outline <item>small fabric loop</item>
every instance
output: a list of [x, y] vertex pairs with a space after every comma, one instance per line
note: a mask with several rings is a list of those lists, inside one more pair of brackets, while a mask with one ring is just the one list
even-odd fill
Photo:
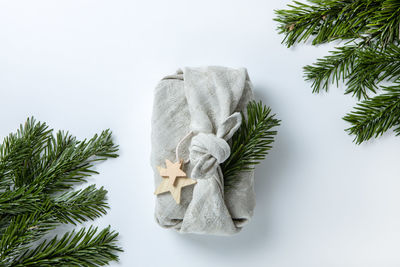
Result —
[[237, 112], [226, 118], [219, 128], [216, 135], [211, 133], [199, 133], [192, 138], [189, 157], [191, 162], [195, 164], [191, 174], [191, 177], [195, 179], [203, 179], [209, 177], [214, 177], [213, 173], [217, 170], [218, 166], [229, 158], [231, 152], [230, 147], [226, 140], [230, 139], [240, 126], [242, 121], [241, 114]]
[[239, 112], [235, 112], [224, 120], [219, 127], [217, 132], [217, 136], [226, 140], [229, 140], [238, 129], [241, 125], [242, 121], [242, 114]]

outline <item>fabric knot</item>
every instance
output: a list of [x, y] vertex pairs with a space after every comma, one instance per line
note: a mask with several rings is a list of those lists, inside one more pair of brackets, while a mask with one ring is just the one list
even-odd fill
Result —
[[211, 178], [220, 164], [227, 160], [229, 157], [231, 152], [230, 147], [226, 140], [230, 139], [239, 127], [241, 123], [241, 117], [240, 113], [236, 112], [223, 121], [217, 131], [217, 134], [200, 132], [192, 138], [191, 144], [189, 149], [190, 153], [189, 155], [190, 161], [194, 163], [194, 166], [191, 174], [191, 178], [198, 179]]
[[190, 161], [196, 163], [192, 171], [191, 176], [193, 178], [198, 179], [207, 178], [205, 177], [211, 178], [210, 173], [215, 171], [216, 168], [230, 156], [230, 147], [228, 143], [223, 139], [213, 134], [200, 133], [192, 138], [190, 149]]

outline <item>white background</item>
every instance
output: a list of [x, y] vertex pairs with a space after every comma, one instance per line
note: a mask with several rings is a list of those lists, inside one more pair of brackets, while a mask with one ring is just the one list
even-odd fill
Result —
[[[285, 7], [289, 1], [276, 0], [224, 1], [209, 0], [195, 1], [182, 0], [154, 1], [1, 1], [0, 6], [0, 136], [5, 136], [31, 115], [57, 129], [69, 130], [80, 138], [90, 137], [105, 128], [111, 128], [120, 147], [120, 158], [96, 166], [101, 173], [89, 181], [107, 187], [111, 209], [108, 214], [94, 223], [103, 226], [110, 224], [121, 233], [120, 244], [126, 251], [120, 255], [120, 266], [321, 266], [400, 266], [400, 195], [399, 158], [400, 138], [389, 134], [357, 147], [343, 130], [349, 126], [341, 118], [356, 103], [351, 97], [343, 95], [344, 88], [332, 87], [329, 94], [312, 95], [311, 84], [303, 81], [302, 67], [325, 55], [332, 46], [314, 47], [300, 44], [296, 49], [287, 49], [281, 43], [282, 36], [277, 35], [273, 10]], [[247, 67], [255, 88], [256, 97], [272, 107], [282, 121], [273, 151], [256, 172], [257, 206], [253, 220], [240, 234], [229, 238], [178, 234], [161, 228], [153, 220], [154, 197], [152, 172], [149, 164], [150, 148], [150, 124], [153, 90], [159, 79], [182, 66], [222, 65], [234, 67]]]

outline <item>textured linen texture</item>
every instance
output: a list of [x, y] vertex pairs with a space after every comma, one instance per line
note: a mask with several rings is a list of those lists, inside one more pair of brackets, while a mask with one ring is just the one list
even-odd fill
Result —
[[[232, 189], [224, 194], [223, 179], [220, 164], [226, 160], [230, 154], [229, 140], [240, 126], [242, 117], [239, 111], [246, 112], [247, 103], [253, 99], [252, 88], [246, 69], [235, 69], [213, 66], [212, 67], [186, 68], [162, 79], [156, 88], [152, 116], [152, 141], [151, 164], [154, 172], [155, 188], [159, 185], [162, 179], [158, 173], [157, 166], [164, 166], [165, 159], [176, 161], [176, 148], [179, 142], [183, 140], [179, 148], [179, 158], [190, 161], [184, 165], [184, 170], [189, 177], [196, 180], [198, 184], [182, 188], [181, 203], [177, 204], [169, 193], [161, 194], [156, 196], [155, 218], [159, 225], [166, 228], [172, 228], [182, 233], [189, 233], [223, 235], [231, 235], [238, 232], [249, 220], [252, 216], [255, 204], [254, 185], [254, 171], [240, 173], [240, 182]], [[189, 133], [193, 133], [186, 140], [183, 138]]]

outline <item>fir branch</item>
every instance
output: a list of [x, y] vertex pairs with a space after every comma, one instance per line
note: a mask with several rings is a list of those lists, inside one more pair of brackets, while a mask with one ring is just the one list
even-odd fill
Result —
[[351, 94], [358, 99], [367, 99], [370, 93], [376, 93], [378, 88], [378, 84], [384, 81], [395, 81], [399, 79], [400, 75], [400, 48], [394, 45], [388, 45], [384, 50], [374, 47], [363, 47], [360, 45], [348, 45], [350, 46], [339, 47], [336, 51], [332, 51], [330, 55], [318, 60], [316, 64], [304, 67], [306, 80], [313, 81], [312, 87], [314, 93], [319, 93], [321, 89], [328, 91], [328, 87], [330, 82], [338, 84], [339, 81], [346, 81], [347, 88], [344, 94]]
[[114, 252], [123, 250], [116, 245], [117, 233], [110, 230], [109, 226], [98, 233], [97, 228], [90, 227], [87, 231], [84, 227], [77, 232], [74, 231], [65, 233], [60, 239], [56, 236], [52, 240], [43, 242], [34, 249], [28, 251], [21, 255], [13, 266], [17, 267], [34, 266], [100, 266], [108, 264], [111, 261], [117, 261], [118, 259]]
[[57, 219], [65, 223], [73, 223], [71, 224], [81, 223], [88, 220], [92, 220], [106, 214], [106, 209], [109, 208], [106, 202], [105, 203], [107, 191], [102, 187], [100, 189], [96, 189], [94, 185], [91, 185], [82, 190], [71, 192], [67, 192], [59, 196], [55, 197], [54, 202], [52, 209]]
[[368, 29], [367, 25], [371, 24], [371, 18], [381, 7], [381, 1], [367, 0], [309, 0], [309, 4], [294, 1], [293, 4], [288, 5], [289, 9], [285, 10], [276, 10], [277, 17], [275, 21], [279, 22], [278, 30], [280, 34], [286, 35], [282, 42], [289, 47], [297, 43], [304, 42], [313, 37], [312, 44], [314, 45], [328, 42], [339, 39], [347, 39], [361, 38]]
[[351, 71], [353, 63], [356, 57], [358, 46], [355, 45], [351, 46], [338, 47], [336, 51], [331, 51], [331, 55], [330, 55], [318, 60], [314, 65], [309, 65], [304, 67], [305, 76], [307, 81], [312, 81], [313, 93], [319, 93], [321, 90], [328, 91], [329, 83], [335, 83], [338, 85], [339, 81], [344, 81]]
[[[61, 254], [51, 254], [52, 259], [46, 259], [41, 250], [34, 246], [34, 242], [40, 242], [43, 236], [62, 223], [70, 223], [75, 224], [94, 219], [106, 213], [108, 206], [106, 202], [106, 192], [103, 188], [97, 189], [92, 185], [78, 191], [68, 191], [75, 183], [85, 181], [86, 177], [98, 172], [93, 170], [95, 162], [117, 157], [118, 148], [112, 141], [111, 132], [107, 130], [87, 141], [79, 141], [69, 133], [59, 132], [54, 136], [53, 131], [44, 124], [29, 118], [25, 124], [15, 133], [8, 136], [0, 146], [0, 266], [51, 266], [45, 262], [65, 264], [71, 266], [68, 262], [72, 256]], [[91, 243], [84, 249], [84, 242], [77, 244], [72, 242], [74, 231], [71, 235], [71, 246], [76, 245], [83, 253], [90, 249], [88, 262], [95, 263], [84, 266], [100, 266], [118, 258], [116, 253], [122, 250], [114, 245], [117, 234], [107, 228], [94, 237], [96, 230], [90, 228], [84, 236], [79, 237]], [[67, 246], [66, 242], [49, 242], [45, 240], [40, 244], [45, 244], [46, 250], [59, 253], [63, 245]], [[34, 251], [41, 253], [39, 257]]]
[[88, 141], [77, 141], [67, 133], [59, 132], [56, 138], [52, 137], [47, 146], [44, 156], [43, 169], [39, 169], [38, 173], [41, 173], [36, 178], [37, 181], [42, 181], [47, 192], [52, 193], [71, 188], [76, 183], [86, 182], [86, 177], [98, 173], [91, 168], [95, 162], [117, 157], [116, 152], [119, 148], [113, 144], [110, 130], [105, 130], [100, 135], [96, 135]]
[[343, 118], [353, 126], [346, 130], [351, 134], [356, 134], [355, 142], [359, 144], [374, 137], [378, 137], [391, 128], [394, 128], [396, 135], [400, 135], [400, 84], [383, 88], [385, 93], [366, 100], [357, 105], [353, 111]]
[[260, 163], [266, 156], [271, 148], [277, 131], [271, 129], [281, 124], [279, 119], [275, 119], [275, 114], [271, 116], [271, 109], [263, 105], [261, 101], [257, 103], [254, 101], [248, 103], [247, 108], [247, 120], [242, 112], [242, 125], [234, 135], [231, 140], [231, 155], [225, 162], [221, 164], [221, 169], [224, 176], [224, 186], [227, 191], [238, 182], [237, 175], [239, 172], [252, 170], [256, 164]]
[[[359, 143], [381, 135], [390, 128], [394, 127], [397, 134], [400, 132], [397, 125], [400, 112], [398, 105], [399, 96], [397, 92], [400, 80], [400, 2], [396, 0], [309, 0], [307, 5], [296, 1], [286, 10], [276, 10], [279, 32], [285, 35], [283, 42], [289, 47], [297, 43], [311, 39], [314, 45], [338, 39], [347, 41], [347, 43], [322, 59], [318, 59], [315, 64], [304, 68], [306, 80], [312, 81], [313, 92], [318, 93], [322, 90], [327, 91], [330, 83], [344, 81], [347, 87], [344, 94], [351, 94], [359, 100], [365, 100], [358, 104], [354, 111], [343, 118], [353, 125], [347, 131], [351, 134], [356, 135], [355, 142]], [[384, 82], [393, 83], [393, 86], [384, 87], [380, 84]], [[385, 88], [383, 95], [378, 95], [380, 88]]]
[[395, 81], [399, 79], [400, 75], [400, 48], [394, 45], [387, 45], [384, 49], [375, 47], [368, 47], [364, 49], [360, 49], [357, 53], [357, 57], [355, 60], [354, 66], [346, 78], [347, 80], [346, 84], [347, 86], [346, 93], [352, 93], [359, 99], [363, 98], [368, 99], [368, 92], [376, 93], [378, 88], [378, 84], [384, 81]]
[[382, 0], [378, 2], [380, 2], [381, 6], [378, 11], [374, 11], [374, 15], [371, 19], [371, 23], [367, 25], [371, 36], [376, 36], [379, 40], [380, 44], [384, 47], [389, 44], [399, 44], [400, 28], [399, 29], [400, 21], [400, 2], [396, 0]]
[[[26, 251], [32, 243], [37, 241], [45, 235], [48, 231], [53, 230], [57, 225], [59, 223], [52, 219], [51, 214], [45, 214], [40, 211], [9, 217], [10, 220], [6, 228], [0, 232], [0, 262], [5, 263], [9, 266], [13, 266], [14, 259]], [[45, 206], [49, 205], [48, 202], [43, 205]]]
[[42, 205], [42, 200], [43, 200], [41, 192], [35, 189], [35, 187], [29, 187], [26, 186], [18, 188], [17, 190], [8, 190], [0, 193], [0, 216], [15, 215], [30, 212], [34, 212], [40, 209]]
[[16, 133], [11, 134], [4, 139], [3, 143], [0, 147], [0, 172], [2, 179], [11, 178], [14, 186], [19, 187], [31, 183], [33, 179], [33, 171], [38, 163], [38, 160], [45, 145], [51, 136], [51, 130], [49, 130], [45, 123], [36, 123], [35, 118], [28, 118], [25, 124], [20, 126]]

